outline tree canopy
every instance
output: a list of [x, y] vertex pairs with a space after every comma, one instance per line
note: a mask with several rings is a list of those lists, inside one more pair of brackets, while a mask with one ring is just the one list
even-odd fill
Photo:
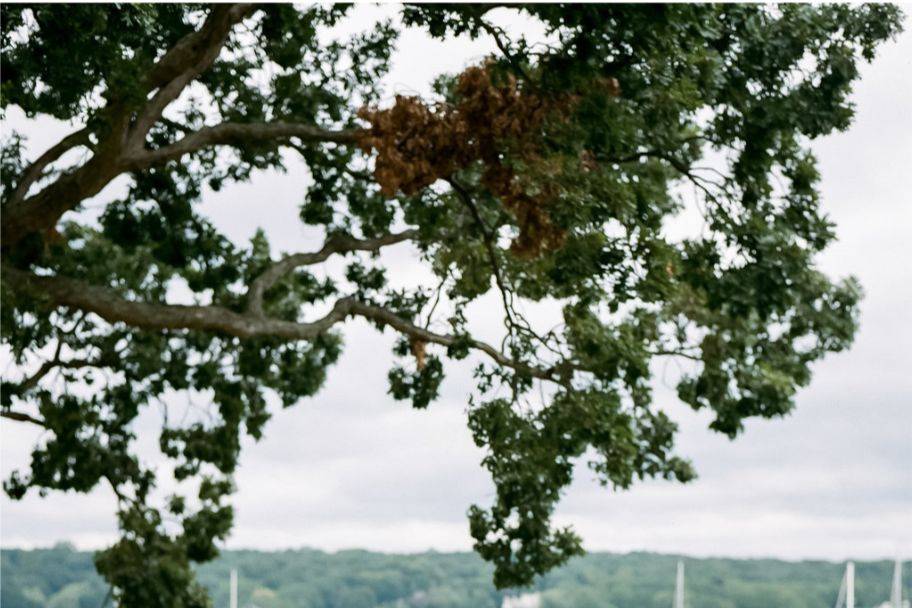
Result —
[[[2, 337], [17, 370], [2, 385], [2, 418], [45, 428], [27, 470], [15, 472], [3, 485], [11, 497], [109, 484], [118, 498], [120, 541], [96, 555], [96, 566], [123, 606], [206, 606], [209, 602], [190, 565], [213, 559], [232, 526], [231, 496], [242, 436], [262, 437], [274, 398], [287, 407], [317, 393], [343, 348], [342, 325], [355, 316], [397, 335], [389, 394], [424, 409], [436, 399], [448, 360], [471, 359], [477, 384], [468, 396], [468, 424], [497, 490], [492, 503], [469, 508], [470, 531], [479, 555], [493, 563], [496, 586], [523, 585], [582, 551], [578, 535], [549, 521], [576, 461], [584, 457], [603, 484], [622, 489], [644, 478], [693, 479], [692, 465], [674, 452], [675, 424], [651, 397], [652, 362], [676, 358], [687, 370], [676, 388], [681, 401], [712, 413], [711, 429], [735, 438], [749, 417], [780, 417], [791, 410], [813, 362], [852, 343], [861, 288], [853, 278], [833, 280], [816, 269], [815, 257], [836, 235], [820, 206], [811, 140], [849, 126], [854, 111], [849, 97], [861, 61], [873, 59], [877, 45], [899, 31], [900, 11], [892, 5], [518, 5], [508, 8], [542, 24], [548, 43], [533, 43], [493, 24], [490, 5], [404, 5], [397, 19], [345, 38], [325, 36], [352, 7], [222, 4], [2, 5], [2, 9], [2, 107], [71, 122], [75, 130], [32, 161], [24, 158], [22, 137], [10, 133], [2, 148]], [[267, 169], [284, 167], [293, 154], [305, 161], [300, 222], [323, 229], [324, 242], [279, 256], [261, 231], [248, 243], [232, 242], [199, 210], [201, 197]], [[380, 86], [402, 29], [419, 28], [435, 38], [492, 36], [499, 52], [457, 74], [440, 74], [432, 98], [401, 95], [388, 102]], [[188, 493], [157, 500], [155, 471], [134, 453], [136, 416], [177, 391], [202, 394], [209, 406], [197, 420], [164, 415], [158, 444]], [[439, 283], [395, 288], [378, 252], [406, 242]], [[469, 305], [490, 293], [500, 302], [504, 328], [499, 342], [484, 342], [475, 335]], [[546, 326], [525, 311], [540, 301], [558, 305], [560, 318]], [[675, 237], [669, 227], [688, 213], [702, 215], [701, 230]], [[125, 193], [87, 209], [86, 202], [122, 176]], [[322, 264], [335, 256], [347, 260], [339, 276], [323, 275]]]

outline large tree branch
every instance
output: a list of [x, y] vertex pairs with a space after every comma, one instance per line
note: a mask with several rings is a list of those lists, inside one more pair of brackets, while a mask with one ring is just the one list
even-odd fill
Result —
[[36, 194], [5, 207], [2, 218], [2, 244], [5, 249], [10, 249], [23, 238], [32, 233], [41, 233], [54, 227], [63, 213], [72, 209], [84, 200], [97, 194], [118, 175], [126, 170], [119, 158], [119, 151], [109, 145], [98, 149], [93, 157], [85, 164], [79, 168], [62, 176]]
[[227, 33], [226, 29], [246, 16], [254, 6], [250, 4], [225, 4], [214, 6], [205, 23], [199, 30], [190, 33], [182, 38], [158, 60], [147, 76], [146, 85], [146, 90], [154, 90], [166, 84], [179, 76], [197, 61], [201, 50], [211, 45], [214, 38]]
[[183, 155], [216, 145], [235, 145], [249, 142], [280, 141], [295, 137], [305, 141], [317, 142], [356, 143], [360, 132], [358, 129], [342, 130], [338, 131], [328, 130], [309, 124], [284, 122], [258, 123], [233, 123], [227, 122], [215, 126], [205, 127], [187, 135], [175, 143], [153, 150], [136, 151], [128, 161], [130, 170], [139, 170], [179, 158]]
[[205, 21], [199, 30], [184, 37], [162, 57], [150, 73], [147, 83], [149, 89], [158, 89], [152, 98], [140, 112], [131, 130], [130, 148], [141, 148], [150, 129], [161, 116], [165, 108], [180, 95], [187, 85], [210, 67], [218, 56], [226, 42], [233, 27], [251, 13], [255, 7], [251, 4], [226, 4], [213, 6]]
[[92, 158], [80, 168], [63, 176], [31, 197], [21, 199], [8, 204], [4, 210], [0, 232], [4, 248], [10, 248], [30, 233], [39, 233], [52, 228], [63, 214], [77, 206], [80, 202], [97, 194], [116, 177], [130, 168], [125, 149], [141, 150], [148, 130], [160, 116], [162, 109], [176, 97], [184, 87], [212, 63], [222, 47], [232, 26], [241, 20], [253, 9], [253, 5], [215, 5], [200, 30], [184, 37], [153, 67], [147, 82], [148, 90], [160, 89], [144, 109], [128, 134], [132, 112], [130, 108], [116, 100], [107, 111], [110, 121], [109, 136], [99, 143]]
[[[302, 323], [274, 319], [252, 314], [241, 314], [219, 306], [200, 306], [151, 303], [128, 300], [112, 289], [91, 285], [81, 281], [61, 276], [39, 276], [19, 269], [3, 266], [3, 280], [10, 286], [50, 305], [74, 308], [95, 314], [112, 323], [117, 322], [149, 330], [174, 330], [183, 329], [221, 333], [245, 339], [260, 337], [272, 337], [288, 340], [313, 340], [350, 316], [359, 316], [382, 326], [387, 326], [415, 340], [446, 346], [456, 345], [465, 338], [432, 332], [409, 321], [384, 308], [359, 301], [352, 297], [341, 298], [324, 317], [314, 322]], [[566, 372], [575, 369], [570, 363], [549, 368], [537, 367], [512, 359], [491, 345], [469, 338], [468, 347], [484, 353], [498, 364], [536, 378], [565, 384], [568, 380]]]
[[3, 266], [3, 280], [16, 289], [56, 306], [64, 306], [93, 313], [112, 323], [121, 322], [134, 327], [153, 330], [186, 329], [214, 332], [245, 338], [269, 336], [292, 340], [312, 340], [346, 317], [346, 300], [340, 300], [324, 318], [311, 323], [300, 323], [241, 314], [220, 306], [164, 304], [128, 300], [112, 289], [61, 276], [40, 276], [15, 268]]
[[65, 137], [38, 157], [23, 173], [8, 203], [14, 204], [24, 199], [31, 186], [41, 177], [46, 167], [57, 160], [68, 151], [76, 147], [89, 143], [89, 131], [86, 127]]
[[320, 250], [315, 252], [300, 253], [287, 256], [271, 265], [251, 283], [247, 293], [248, 311], [253, 314], [263, 315], [262, 303], [265, 292], [283, 276], [298, 267], [321, 263], [334, 254], [358, 251], [369, 251], [376, 252], [382, 247], [398, 243], [414, 238], [419, 234], [417, 230], [412, 229], [397, 233], [388, 234], [372, 239], [359, 239], [343, 234], [335, 234], [330, 236]]
[[107, 148], [97, 154], [87, 163], [75, 171], [66, 175], [35, 195], [5, 207], [2, 222], [2, 239], [4, 247], [11, 247], [27, 234], [42, 231], [54, 226], [62, 214], [76, 206], [81, 201], [97, 194], [114, 178], [127, 171], [141, 171], [211, 146], [238, 144], [246, 142], [279, 141], [294, 137], [306, 141], [317, 142], [356, 143], [360, 132], [356, 129], [335, 131], [300, 123], [274, 122], [270, 123], [225, 123], [200, 129], [172, 144], [155, 150], [135, 150], [128, 156], [122, 155], [119, 149]]

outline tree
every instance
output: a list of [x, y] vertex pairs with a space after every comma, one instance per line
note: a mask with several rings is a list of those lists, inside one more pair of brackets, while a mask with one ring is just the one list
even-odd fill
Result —
[[[406, 6], [399, 20], [336, 42], [320, 34], [343, 18], [349, 6], [231, 5], [4, 5], [2, 9], [2, 106], [73, 122], [76, 130], [29, 163], [16, 133], [5, 140], [2, 156], [2, 341], [21, 372], [3, 381], [2, 418], [46, 428], [28, 469], [5, 480], [8, 495], [110, 486], [118, 498], [121, 540], [96, 556], [97, 567], [122, 605], [203, 606], [208, 602], [190, 566], [212, 559], [231, 526], [230, 492], [243, 433], [259, 439], [269, 418], [268, 397], [276, 394], [287, 407], [318, 391], [342, 347], [342, 323], [357, 316], [398, 335], [389, 393], [425, 409], [437, 395], [447, 359], [473, 358], [477, 385], [469, 399], [469, 425], [498, 490], [491, 506], [471, 506], [468, 520], [477, 551], [494, 565], [497, 586], [524, 584], [582, 551], [579, 537], [549, 520], [575, 462], [586, 453], [602, 483], [622, 489], [643, 478], [692, 479], [692, 466], [673, 452], [675, 425], [650, 396], [651, 361], [673, 357], [690, 366], [677, 388], [682, 401], [713, 413], [712, 429], [736, 437], [747, 417], [779, 417], [790, 411], [796, 391], [810, 381], [810, 363], [851, 344], [860, 290], [853, 278], [834, 283], [815, 268], [815, 257], [835, 236], [820, 207], [810, 140], [850, 125], [850, 94], [859, 61], [873, 59], [876, 45], [900, 30], [896, 6], [538, 5], [511, 7], [542, 23], [551, 43], [535, 46], [492, 25], [489, 5]], [[217, 191], [266, 168], [281, 168], [292, 153], [302, 156], [311, 174], [299, 218], [324, 230], [326, 240], [313, 250], [277, 257], [261, 232], [248, 245], [232, 242], [201, 215], [197, 204], [207, 187]], [[387, 68], [399, 29], [420, 27], [441, 40], [459, 34], [494, 37], [499, 53], [459, 74], [440, 76], [435, 99], [402, 96], [383, 106], [378, 85]], [[210, 403], [209, 416], [183, 423], [164, 417], [159, 446], [194, 493], [154, 501], [155, 475], [131, 450], [137, 413], [174, 391], [197, 391]], [[407, 241], [440, 281], [436, 288], [390, 288], [378, 251]], [[467, 306], [491, 291], [502, 302], [504, 327], [499, 345], [473, 337]], [[523, 313], [523, 301], [559, 303], [561, 323], [549, 329]], [[690, 209], [703, 213], [703, 230], [685, 238], [670, 238], [666, 225]], [[129, 179], [126, 193], [91, 213], [83, 204], [121, 175]], [[312, 268], [334, 256], [348, 259], [344, 275], [321, 280]], [[177, 284], [191, 291], [195, 305], [173, 303]], [[709, 153], [723, 160], [710, 169], [700, 164]]]

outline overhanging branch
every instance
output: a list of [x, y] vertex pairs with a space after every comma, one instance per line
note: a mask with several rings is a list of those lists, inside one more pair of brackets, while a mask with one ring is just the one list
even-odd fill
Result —
[[238, 4], [213, 5], [201, 28], [183, 38], [162, 57], [152, 70], [146, 83], [148, 90], [159, 89], [139, 112], [131, 132], [129, 148], [141, 148], [148, 132], [161, 116], [165, 108], [178, 97], [187, 86], [213, 64], [227, 41], [233, 27], [253, 11], [254, 4]]
[[159, 59], [147, 76], [146, 85], [146, 90], [153, 90], [162, 86], [176, 78], [195, 62], [199, 56], [200, 50], [211, 44], [212, 40], [223, 34], [231, 25], [244, 17], [254, 6], [250, 4], [226, 4], [215, 6], [202, 27], [198, 30], [190, 33], [183, 37]]
[[[201, 28], [178, 41], [151, 70], [146, 82], [147, 91], [158, 90], [151, 100], [137, 112], [119, 98], [117, 91], [110, 91], [112, 101], [103, 113], [109, 118], [109, 135], [95, 147], [95, 154], [84, 165], [61, 177], [31, 197], [25, 198], [28, 188], [40, 174], [40, 169], [33, 177], [26, 172], [20, 181], [19, 198], [6, 205], [0, 226], [3, 248], [10, 249], [28, 234], [43, 232], [53, 227], [62, 215], [86, 199], [97, 194], [115, 178], [126, 171], [135, 169], [128, 163], [138, 154], [142, 154], [146, 133], [161, 115], [161, 111], [178, 96], [185, 86], [209, 67], [218, 55], [232, 28], [256, 7], [246, 4], [214, 6]], [[49, 150], [46, 164], [63, 154], [71, 142], [64, 140], [62, 147]]]
[[[9, 286], [54, 306], [64, 306], [93, 313], [112, 323], [121, 322], [131, 326], [151, 330], [190, 330], [220, 333], [242, 338], [271, 337], [287, 340], [313, 340], [350, 316], [359, 316], [382, 326], [388, 326], [412, 339], [448, 347], [457, 344], [465, 338], [432, 332], [409, 321], [384, 308], [359, 301], [350, 296], [337, 300], [332, 309], [321, 319], [307, 323], [280, 320], [253, 314], [241, 314], [219, 306], [201, 306], [153, 303], [128, 300], [112, 289], [96, 286], [74, 279], [58, 276], [39, 276], [19, 269], [3, 266], [3, 279]], [[498, 364], [534, 378], [566, 384], [565, 372], [576, 368], [569, 364], [547, 368], [537, 367], [512, 359], [491, 345], [469, 338], [468, 347], [486, 354]]]
[[247, 298], [248, 304], [248, 311], [257, 315], [263, 315], [262, 304], [264, 293], [284, 275], [298, 267], [321, 263], [334, 254], [339, 253], [358, 251], [377, 251], [382, 247], [398, 243], [414, 238], [418, 235], [418, 230], [407, 230], [399, 233], [393, 233], [370, 239], [359, 239], [343, 234], [335, 234], [330, 236], [320, 250], [315, 252], [301, 253], [290, 255], [274, 263], [253, 281], [248, 290]]
[[294, 137], [311, 142], [327, 142], [351, 144], [356, 143], [361, 130], [355, 129], [334, 131], [321, 128], [311, 124], [282, 122], [260, 123], [232, 123], [228, 122], [209, 127], [205, 127], [186, 136], [174, 143], [157, 149], [137, 151], [130, 158], [128, 162], [130, 170], [139, 170], [179, 158], [184, 155], [206, 148], [219, 145], [238, 145], [251, 142], [280, 141]]
[[186, 329], [221, 333], [242, 338], [269, 336], [292, 340], [312, 340], [346, 317], [345, 300], [340, 300], [324, 318], [311, 323], [300, 323], [241, 314], [220, 306], [181, 305], [128, 300], [114, 290], [62, 276], [40, 276], [14, 268], [3, 266], [3, 280], [11, 286], [51, 305], [68, 307], [93, 313], [112, 323], [121, 322], [134, 327], [153, 330]]
[[9, 201], [12, 205], [24, 199], [29, 189], [42, 175], [46, 167], [57, 160], [71, 149], [89, 143], [89, 131], [86, 127], [65, 137], [37, 158], [23, 173]]
[[[459, 344], [460, 338], [456, 336], [435, 333], [414, 324], [386, 309], [353, 300], [350, 304], [350, 314], [357, 315], [381, 325], [387, 325], [415, 340], [436, 344], [447, 347]], [[499, 365], [511, 368], [523, 374], [539, 379], [562, 383], [564, 382], [556, 368], [543, 368], [529, 365], [510, 358], [494, 347], [484, 342], [469, 338], [467, 343], [470, 348], [485, 353]]]

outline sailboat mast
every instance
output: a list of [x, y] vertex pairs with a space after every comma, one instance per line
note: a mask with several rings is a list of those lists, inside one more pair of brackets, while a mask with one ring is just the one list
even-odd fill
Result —
[[238, 608], [238, 585], [237, 570], [233, 568], [230, 573], [230, 608]]
[[855, 608], [855, 562], [849, 561], [846, 568], [846, 608]]
[[902, 608], [902, 563], [898, 558], [895, 563], [891, 594], [891, 604], [892, 608]]
[[683, 560], [679, 560], [677, 565], [676, 581], [674, 603], [674, 608], [684, 608], [684, 565]]

